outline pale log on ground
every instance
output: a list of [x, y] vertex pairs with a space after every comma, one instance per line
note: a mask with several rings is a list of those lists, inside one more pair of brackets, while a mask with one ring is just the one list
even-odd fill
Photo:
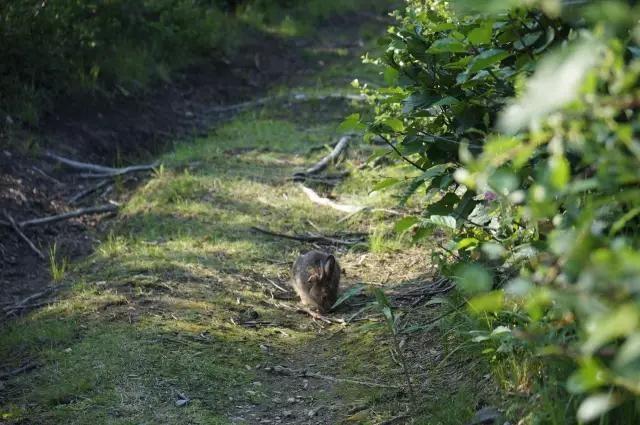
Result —
[[158, 161], [150, 164], [127, 166], [129, 167], [117, 168], [111, 167], [77, 161], [55, 154], [51, 152], [47, 152], [45, 155], [50, 158], [62, 163], [72, 168], [92, 172], [80, 174], [82, 177], [91, 178], [109, 178], [134, 172], [149, 171], [154, 169], [159, 165]]

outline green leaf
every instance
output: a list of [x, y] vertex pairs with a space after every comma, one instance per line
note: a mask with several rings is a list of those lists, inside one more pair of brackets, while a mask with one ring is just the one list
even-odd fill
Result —
[[419, 221], [418, 217], [411, 216], [409, 217], [405, 217], [401, 219], [397, 222], [396, 223], [394, 228], [396, 232], [401, 233], [406, 231], [412, 227], [419, 222]]
[[583, 345], [583, 350], [588, 353], [591, 353], [598, 349], [605, 344], [615, 339], [629, 335], [636, 331], [640, 320], [640, 314], [637, 307], [632, 304], [626, 304], [617, 308], [616, 310], [606, 314], [595, 315], [586, 323], [587, 338]]
[[627, 223], [640, 213], [640, 207], [635, 207], [626, 213], [619, 219], [614, 222], [610, 229], [609, 236], [613, 236], [617, 233], [624, 228]]
[[588, 358], [583, 361], [578, 370], [577, 370], [567, 379], [567, 387], [568, 391], [574, 394], [580, 394], [585, 393], [606, 384], [605, 375], [606, 377], [606, 371], [594, 358]]
[[403, 100], [403, 113], [406, 114], [410, 113], [416, 109], [421, 108], [432, 103], [436, 98], [426, 95], [422, 93], [414, 93]]
[[372, 189], [372, 192], [378, 191], [394, 185], [400, 182], [401, 180], [397, 178], [387, 178], [375, 184]]
[[468, 70], [469, 73], [474, 73], [489, 67], [495, 64], [500, 62], [511, 55], [507, 51], [500, 49], [491, 49], [482, 52], [473, 59], [470, 64]]
[[390, 67], [386, 67], [384, 71], [383, 77], [386, 84], [390, 86], [395, 84], [397, 82], [399, 74], [399, 71], [394, 68]]
[[431, 31], [436, 32], [452, 30], [456, 28], [456, 25], [450, 22], [443, 22], [445, 23], [440, 23], [436, 24], [431, 27], [430, 26]]
[[439, 216], [443, 216], [451, 214], [454, 210], [460, 199], [456, 194], [452, 192], [448, 192], [438, 201], [428, 206], [425, 210], [426, 213]]
[[479, 240], [475, 238], [464, 238], [457, 243], [455, 247], [455, 250], [468, 250], [472, 248], [474, 248], [479, 245]]
[[510, 334], [513, 332], [508, 327], [501, 325], [493, 329], [491, 333], [492, 336], [499, 335]]
[[382, 290], [382, 289], [375, 287], [374, 287], [370, 289], [373, 293], [376, 299], [379, 306], [382, 307], [389, 307], [390, 303], [388, 299]]
[[412, 240], [414, 243], [419, 241], [431, 235], [431, 230], [425, 227], [417, 227], [416, 231], [415, 232], [412, 237]]
[[519, 182], [517, 176], [512, 172], [506, 169], [502, 168], [497, 170], [492, 174], [490, 176], [488, 180], [489, 185], [499, 194], [506, 195], [518, 188]]
[[467, 38], [470, 43], [476, 46], [487, 44], [491, 41], [492, 31], [493, 22], [489, 21], [490, 22], [485, 22], [482, 26], [475, 28], [468, 33]]
[[435, 102], [431, 105], [430, 104], [431, 107], [436, 106], [452, 106], [457, 104], [461, 102], [460, 101], [454, 97], [450, 96], [448, 96], [444, 98]]
[[635, 333], [629, 336], [619, 350], [614, 361], [614, 365], [618, 368], [621, 368], [631, 364], [639, 359], [640, 359], [640, 333]]
[[553, 155], [549, 160], [548, 166], [549, 168], [549, 181], [552, 187], [559, 190], [563, 189], [566, 186], [570, 179], [570, 165], [568, 161], [564, 156], [560, 155]]
[[342, 294], [337, 300], [331, 308], [332, 309], [334, 309], [349, 299], [360, 294], [361, 294], [365, 287], [364, 285], [360, 284], [361, 285], [357, 285], [350, 288], [344, 292]]
[[520, 50], [528, 47], [532, 45], [538, 41], [543, 34], [542, 30], [537, 32], [527, 34], [523, 37], [515, 42], [514, 45], [515, 48]]
[[487, 257], [488, 259], [493, 260], [497, 260], [502, 258], [507, 252], [504, 247], [500, 244], [496, 242], [484, 242], [482, 245], [481, 250]]
[[456, 229], [456, 221], [454, 217], [448, 216], [435, 215], [431, 215], [428, 220], [431, 223], [441, 227], [445, 227], [454, 230]]
[[395, 118], [388, 118], [383, 121], [383, 124], [387, 126], [393, 130], [395, 132], [402, 132], [404, 129], [404, 124], [401, 119]]
[[452, 38], [443, 38], [435, 41], [429, 48], [426, 52], [435, 54], [440, 53], [459, 53], [466, 52], [468, 49], [466, 45], [460, 41]]
[[454, 277], [461, 290], [468, 294], [475, 294], [489, 291], [492, 286], [492, 278], [488, 271], [482, 266], [478, 264], [461, 264], [456, 268]]
[[350, 115], [339, 125], [338, 129], [343, 132], [356, 131], [362, 131], [368, 127], [360, 121], [360, 113], [355, 113]]
[[476, 313], [491, 312], [495, 312], [500, 310], [504, 304], [504, 292], [500, 290], [490, 292], [475, 296], [469, 300], [468, 307], [471, 312]]

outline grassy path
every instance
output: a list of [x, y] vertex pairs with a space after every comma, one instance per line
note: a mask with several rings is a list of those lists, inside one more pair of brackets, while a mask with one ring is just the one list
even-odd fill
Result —
[[[289, 268], [298, 253], [314, 247], [254, 232], [252, 225], [286, 233], [318, 232], [322, 233], [361, 232], [368, 234], [368, 241], [348, 249], [332, 247], [345, 271], [343, 289], [362, 283], [370, 287], [386, 287], [429, 279], [427, 248], [411, 248], [388, 228], [393, 221], [369, 212], [344, 220], [346, 214], [312, 204], [289, 176], [327, 154], [326, 144], [339, 138], [338, 126], [344, 116], [364, 106], [353, 101], [334, 99], [320, 101], [276, 102], [242, 112], [204, 138], [178, 143], [176, 149], [162, 158], [163, 165], [149, 181], [133, 193], [93, 255], [69, 273], [64, 282], [70, 287], [54, 302], [1, 330], [0, 360], [7, 368], [34, 363], [35, 369], [0, 382], [0, 423], [43, 424], [153, 424], [294, 423], [299, 424], [378, 423], [406, 412], [409, 399], [405, 389], [383, 388], [348, 381], [355, 380], [402, 388], [405, 382], [396, 356], [391, 354], [391, 338], [377, 315], [367, 311], [349, 326], [319, 322], [295, 311], [296, 301], [278, 287], [288, 288]], [[415, 390], [419, 395], [427, 423], [459, 423], [472, 412], [478, 399], [473, 385], [482, 385], [481, 370], [463, 368], [431, 370], [444, 356], [447, 335], [426, 333], [401, 343], [410, 354]], [[322, 54], [323, 64], [296, 88], [274, 89], [274, 94], [286, 95], [346, 92], [344, 81], [362, 73], [357, 50], [338, 47], [339, 34], [308, 48], [309, 55]], [[369, 194], [374, 174], [364, 170], [354, 173], [374, 148], [356, 142], [341, 167], [353, 175], [330, 192], [342, 202], [393, 208], [391, 195]], [[447, 412], [429, 409], [441, 403], [440, 393], [462, 382], [474, 383], [448, 397]], [[337, 380], [274, 373], [274, 365], [317, 373]], [[432, 306], [414, 310], [404, 324], [440, 313], [444, 308]], [[364, 304], [363, 297], [342, 307], [334, 317], [352, 317]], [[362, 80], [376, 80], [377, 74], [362, 74]], [[456, 410], [458, 417], [451, 417], [449, 408]], [[383, 173], [393, 175], [393, 167]]]

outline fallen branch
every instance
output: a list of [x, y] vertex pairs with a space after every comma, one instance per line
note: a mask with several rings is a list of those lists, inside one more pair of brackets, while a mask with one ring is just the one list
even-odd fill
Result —
[[338, 221], [338, 224], [352, 217], [358, 213], [366, 211], [375, 212], [383, 212], [392, 215], [401, 216], [406, 215], [402, 212], [390, 209], [380, 208], [374, 208], [366, 206], [344, 204], [340, 204], [328, 198], [322, 197], [313, 190], [303, 185], [299, 185], [301, 189], [313, 203], [324, 206], [327, 206], [342, 212], [350, 213]]
[[58, 287], [49, 287], [44, 290], [40, 292], [35, 293], [25, 298], [17, 303], [11, 305], [3, 308], [4, 311], [9, 311], [14, 310], [21, 309], [31, 301], [32, 301], [48, 294], [55, 291]]
[[413, 288], [403, 292], [403, 288], [398, 288], [397, 292], [390, 294], [391, 299], [395, 302], [401, 303], [404, 300], [408, 300], [408, 302], [411, 307], [415, 307], [420, 304], [426, 299], [435, 295], [447, 292], [455, 287], [455, 283], [446, 278], [441, 277], [428, 284]]
[[23, 227], [39, 225], [60, 221], [83, 215], [96, 214], [116, 211], [119, 206], [111, 204], [107, 204], [101, 206], [84, 208], [64, 213], [46, 217], [23, 221], [19, 223], [19, 227]]
[[143, 165], [136, 165], [113, 170], [113, 172], [97, 174], [89, 173], [84, 173], [80, 174], [81, 177], [86, 178], [93, 178], [97, 179], [117, 177], [123, 175], [130, 173], [137, 172], [150, 171], [158, 167], [161, 162], [157, 161], [151, 164]]
[[302, 185], [300, 185], [301, 190], [303, 191], [312, 202], [323, 206], [327, 206], [342, 212], [352, 213], [359, 212], [367, 207], [355, 205], [341, 204], [335, 202], [331, 199], [319, 196], [316, 192], [309, 188]]
[[53, 159], [66, 165], [72, 168], [83, 170], [96, 172], [103, 173], [113, 172], [115, 169], [112, 167], [103, 166], [94, 164], [86, 163], [81, 162], [69, 159], [58, 155], [51, 152], [46, 152], [45, 155], [47, 157]]
[[84, 190], [79, 192], [73, 196], [69, 200], [69, 204], [73, 204], [77, 202], [81, 199], [98, 190], [112, 183], [108, 180], [103, 180], [98, 183]]
[[313, 242], [322, 243], [326, 243], [340, 245], [354, 245], [363, 241], [363, 237], [360, 237], [349, 240], [338, 239], [333, 237], [314, 234], [302, 235], [291, 235], [279, 233], [264, 229], [256, 226], [252, 226], [251, 229], [268, 235], [302, 242], [315, 243]]
[[38, 363], [30, 362], [23, 366], [7, 372], [0, 374], [0, 380], [4, 380], [11, 377], [31, 370], [37, 367], [38, 367]]
[[274, 286], [274, 287], [283, 292], [286, 293], [290, 292], [277, 284], [271, 279], [265, 277], [266, 280]]
[[158, 161], [151, 164], [130, 166], [122, 168], [117, 168], [82, 162], [66, 158], [50, 152], [47, 152], [45, 155], [50, 158], [62, 163], [72, 168], [81, 170], [90, 171], [91, 173], [85, 173], [81, 174], [82, 177], [91, 178], [108, 178], [134, 172], [147, 171], [154, 169], [159, 165]]
[[46, 259], [44, 255], [22, 231], [11, 215], [6, 211], [4, 211], [4, 215], [7, 219], [14, 231], [26, 242], [33, 252], [35, 252], [42, 260]]
[[298, 370], [277, 365], [272, 367], [266, 367], [265, 370], [271, 372], [289, 376], [299, 377], [303, 378], [308, 377], [326, 380], [338, 383], [347, 383], [371, 387], [398, 389], [402, 389], [402, 387], [398, 386], [379, 383], [348, 378], [339, 378], [308, 371], [306, 370]]
[[343, 179], [349, 175], [349, 172], [345, 171], [346, 172], [335, 173], [337, 174], [315, 175], [304, 175], [300, 173], [294, 174], [290, 179], [291, 181], [298, 182], [307, 182], [320, 183], [332, 186], [335, 186], [340, 183]]
[[300, 307], [301, 308], [297, 308], [297, 311], [305, 313], [309, 315], [313, 318], [317, 320], [320, 320], [328, 324], [337, 323], [342, 324], [346, 324], [345, 320], [343, 319], [337, 319], [325, 316], [319, 313], [309, 309]]
[[57, 185], [62, 185], [63, 183], [57, 179], [49, 175], [39, 168], [35, 166], [32, 166], [32, 169], [48, 180], [52, 182]]
[[293, 177], [295, 181], [303, 181], [307, 176], [316, 174], [323, 170], [327, 168], [329, 164], [337, 160], [337, 159], [346, 148], [352, 136], [350, 135], [346, 135], [341, 137], [339, 141], [331, 152], [314, 165], [303, 172], [294, 173]]

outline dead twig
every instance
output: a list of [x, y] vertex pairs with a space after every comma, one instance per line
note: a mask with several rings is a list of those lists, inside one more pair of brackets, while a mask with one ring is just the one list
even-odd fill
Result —
[[91, 186], [88, 188], [77, 193], [69, 199], [69, 204], [73, 204], [92, 193], [113, 183], [110, 181], [105, 179], [96, 184]]
[[337, 323], [341, 324], [345, 324], [345, 320], [343, 319], [337, 319], [325, 316], [321, 314], [307, 308], [303, 308], [302, 307], [295, 309], [299, 312], [302, 312], [307, 314], [311, 316], [313, 318], [324, 322], [328, 324]]
[[275, 232], [252, 225], [251, 229], [255, 231], [272, 236], [303, 242], [312, 243], [316, 242], [320, 243], [342, 245], [354, 245], [363, 242], [363, 237], [355, 237], [351, 239], [338, 239], [333, 237], [314, 234], [302, 235], [291, 235]]
[[112, 204], [107, 204], [100, 206], [83, 208], [64, 213], [41, 218], [33, 219], [20, 222], [19, 224], [20, 228], [25, 227], [46, 224], [84, 215], [104, 213], [109, 212], [113, 212], [117, 210], [119, 206]]
[[48, 151], [45, 155], [47, 157], [53, 159], [66, 165], [72, 168], [88, 171], [96, 172], [101, 173], [107, 173], [112, 172], [117, 169], [111, 167], [81, 162], [66, 158], [58, 155]]
[[296, 175], [292, 176], [289, 180], [296, 182], [303, 182], [301, 181], [316, 183], [324, 184], [334, 186], [338, 185], [343, 179], [349, 175], [349, 172], [346, 171], [335, 174], [317, 175], [306, 175], [303, 177]]
[[307, 176], [316, 174], [323, 170], [327, 168], [329, 164], [337, 160], [337, 159], [347, 147], [348, 144], [352, 137], [352, 135], [346, 135], [342, 136], [337, 144], [331, 152], [314, 165], [303, 172], [294, 173], [293, 177], [295, 181], [304, 181]]
[[45, 155], [50, 158], [62, 163], [72, 168], [82, 170], [89, 171], [92, 173], [85, 173], [81, 174], [82, 177], [91, 178], [109, 178], [134, 172], [148, 171], [152, 170], [158, 166], [159, 162], [157, 161], [153, 163], [144, 165], [135, 165], [122, 168], [117, 168], [82, 162], [63, 157], [48, 151]]
[[33, 294], [25, 298], [20, 301], [9, 306], [3, 308], [3, 310], [8, 311], [14, 310], [21, 309], [31, 301], [35, 300], [51, 293], [55, 291], [59, 287], [49, 287], [44, 290]]
[[63, 183], [59, 180], [51, 176], [46, 173], [41, 169], [35, 166], [32, 166], [32, 169], [45, 178], [50, 181], [57, 185], [62, 185]]
[[7, 372], [0, 374], [0, 381], [11, 377], [31, 370], [34, 369], [39, 366], [38, 364], [34, 362], [30, 362], [25, 365]]
[[366, 381], [350, 378], [339, 378], [308, 371], [303, 369], [299, 370], [293, 369], [278, 365], [271, 367], [266, 367], [265, 370], [271, 372], [284, 375], [304, 378], [307, 377], [326, 380], [339, 383], [347, 383], [364, 386], [381, 388], [402, 389], [400, 386], [391, 385], [368, 381]]
[[44, 260], [46, 258], [43, 254], [26, 235], [22, 232], [20, 228], [11, 215], [5, 210], [4, 215], [15, 232], [25, 241], [32, 251], [36, 253], [40, 259]]
[[391, 294], [393, 301], [402, 304], [402, 300], [407, 300], [410, 307], [415, 307], [420, 304], [426, 299], [435, 295], [447, 292], [453, 288], [455, 284], [447, 278], [441, 277], [428, 284], [424, 284], [420, 286], [405, 291], [403, 288], [398, 288], [396, 292]]
[[277, 284], [271, 279], [265, 277], [266, 280], [270, 283], [276, 288], [281, 291], [286, 293], [290, 292]]

